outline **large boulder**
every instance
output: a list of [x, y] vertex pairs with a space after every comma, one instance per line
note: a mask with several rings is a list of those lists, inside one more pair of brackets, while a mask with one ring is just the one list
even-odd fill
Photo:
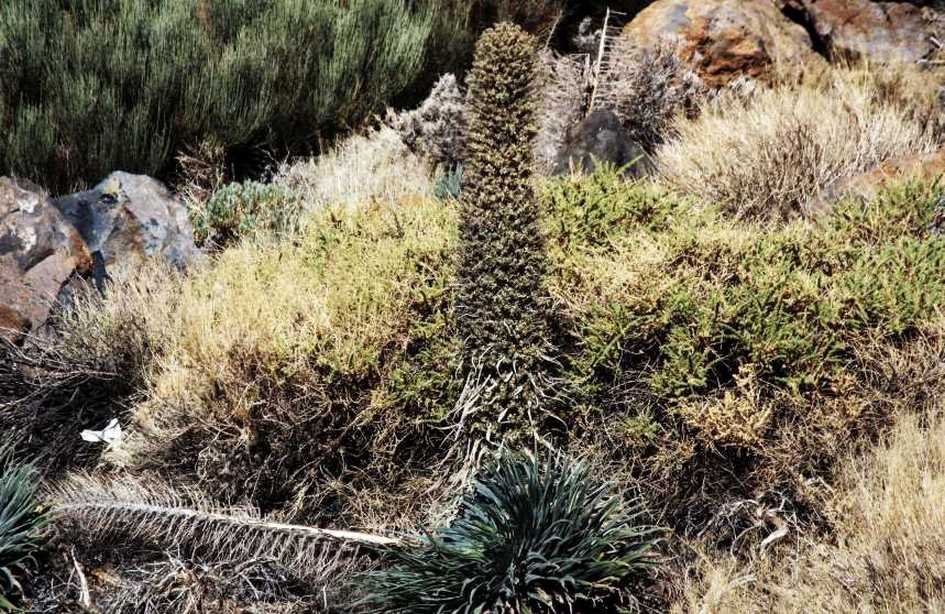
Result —
[[884, 63], [894, 61], [913, 63], [931, 56], [937, 49], [930, 38], [941, 33], [941, 16], [932, 9], [909, 2], [876, 2], [869, 0], [781, 0], [785, 7], [785, 12], [806, 23], [816, 37], [818, 45], [834, 60], [853, 60], [866, 59], [873, 62]]
[[196, 247], [186, 208], [161, 184], [150, 177], [116, 172], [90, 191], [52, 199], [40, 188], [25, 181], [0, 177], [0, 337], [14, 342], [27, 332], [40, 330], [56, 306], [66, 302], [77, 288], [93, 283], [101, 289], [111, 267], [137, 267], [147, 259], [160, 259], [182, 270], [203, 256]]
[[814, 51], [811, 38], [804, 27], [787, 18], [773, 0], [657, 0], [642, 11], [626, 26], [623, 35], [633, 44], [646, 49], [668, 46], [710, 87], [721, 87], [740, 77], [766, 78], [776, 62], [793, 63], [823, 61]]
[[0, 176], [0, 337], [7, 340], [16, 340], [22, 333], [38, 330], [46, 321], [67, 285], [75, 278], [90, 273], [91, 257], [85, 243], [75, 228], [67, 222], [43, 191], [35, 185]]
[[605, 162], [620, 167], [631, 165], [626, 169], [629, 174], [636, 176], [647, 173], [650, 167], [650, 161], [642, 147], [632, 140], [615, 113], [609, 110], [598, 110], [591, 113], [582, 121], [568, 130], [563, 146], [558, 152], [553, 174], [560, 175], [574, 170], [591, 173], [598, 163]]
[[105, 271], [116, 266], [136, 266], [148, 259], [160, 258], [179, 269], [183, 269], [202, 256], [194, 243], [193, 232], [185, 205], [171, 194], [163, 184], [147, 176], [115, 171], [91, 190], [54, 199], [53, 204], [79, 232], [96, 261]]

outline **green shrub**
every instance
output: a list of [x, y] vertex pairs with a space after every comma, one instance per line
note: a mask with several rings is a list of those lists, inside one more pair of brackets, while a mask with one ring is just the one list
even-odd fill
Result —
[[766, 386], [797, 392], [826, 389], [848, 366], [855, 344], [867, 338], [895, 340], [909, 334], [934, 314], [935, 306], [945, 303], [945, 243], [926, 234], [934, 199], [917, 186], [888, 193], [870, 205], [846, 200], [829, 216], [815, 223], [798, 222], [777, 230], [722, 220], [714, 209], [667, 218], [673, 200], [648, 201], [650, 188], [615, 181], [611, 197], [597, 184], [611, 180], [600, 173], [574, 186], [557, 187], [549, 197], [555, 212], [550, 233], [569, 248], [570, 267], [591, 266], [585, 255], [612, 249], [604, 258], [634, 274], [635, 287], [614, 288], [615, 294], [597, 302], [579, 318], [587, 369], [604, 368], [612, 373], [634, 366], [631, 356], [648, 356], [647, 379], [653, 392], [668, 400], [711, 394], [732, 386], [741, 369], [749, 368]]
[[402, 0], [278, 0], [271, 2], [184, 0], [175, 3], [146, 0], [77, 0], [66, 3], [43, 0], [9, 0], [0, 9], [0, 172], [28, 177], [57, 192], [96, 179], [117, 168], [151, 174], [167, 173], [177, 151], [210, 139], [237, 153], [260, 147], [294, 150], [310, 148], [317, 134], [355, 123], [407, 88], [420, 72], [433, 25], [433, 2], [413, 3]]
[[862, 433], [874, 434], [907, 394], [920, 394], [925, 384], [905, 384], [903, 369], [878, 366], [897, 353], [939, 347], [925, 335], [934, 335], [945, 296], [945, 241], [928, 233], [938, 192], [933, 186], [901, 186], [868, 203], [848, 199], [817, 220], [767, 226], [730, 219], [716, 207], [684, 208], [667, 196], [648, 206], [653, 187], [623, 181], [600, 174], [572, 185], [560, 179], [544, 190], [551, 209], [547, 229], [556, 264], [552, 290], [574, 327], [574, 346], [566, 355], [567, 376], [574, 384], [579, 415], [589, 420], [581, 438], [611, 435], [603, 444], [649, 486], [652, 496], [683, 512], [666, 520], [682, 531], [703, 531], [721, 502], [770, 495], [798, 502], [810, 494], [805, 479], [828, 470], [832, 459]]
[[460, 229], [457, 310], [459, 329], [463, 337], [467, 368], [476, 372], [485, 392], [479, 403], [497, 408], [487, 419], [491, 429], [496, 423], [515, 422], [524, 415], [530, 415], [541, 395], [542, 364], [549, 347], [547, 323], [548, 299], [543, 285], [546, 262], [537, 202], [531, 184], [532, 164], [531, 142], [535, 133], [532, 83], [536, 67], [535, 40], [516, 26], [503, 24], [485, 33], [478, 43], [475, 61], [468, 80], [470, 107], [468, 149], [463, 196], [460, 202]]
[[608, 494], [606, 485], [594, 477], [591, 467], [558, 457], [543, 468], [535, 458], [506, 454], [474, 483], [474, 490], [464, 498], [458, 518], [449, 527], [421, 538], [419, 547], [398, 548], [390, 553], [395, 567], [366, 576], [366, 602], [372, 612], [413, 612], [417, 613], [605, 611], [622, 600], [634, 603], [633, 583], [642, 578], [655, 561], [651, 554], [658, 531], [638, 524], [639, 509], [625, 506], [618, 497]]
[[641, 226], [652, 231], [664, 230], [676, 215], [687, 215], [684, 207], [685, 203], [646, 181], [626, 181], [618, 168], [611, 165], [600, 165], [592, 175], [567, 177], [548, 180], [541, 184], [541, 197], [546, 216], [544, 222], [557, 247], [566, 252], [574, 248], [603, 247], [616, 237], [625, 233], [629, 227]]
[[194, 228], [195, 238], [199, 244], [224, 245], [259, 232], [282, 234], [290, 233], [298, 228], [302, 205], [299, 199], [290, 191], [278, 185], [264, 184], [253, 181], [247, 181], [242, 183], [231, 183], [221, 188], [199, 209], [191, 212]]
[[46, 519], [35, 498], [38, 476], [32, 466], [13, 464], [10, 450], [0, 445], [0, 611], [11, 611], [16, 609], [15, 601], [22, 596], [22, 589], [17, 578], [24, 570], [25, 566], [31, 563], [41, 544], [38, 535], [39, 530], [45, 525]]

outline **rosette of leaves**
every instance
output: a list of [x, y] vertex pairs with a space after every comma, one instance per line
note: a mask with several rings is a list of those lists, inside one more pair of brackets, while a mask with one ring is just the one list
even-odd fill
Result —
[[17, 602], [22, 596], [22, 588], [19, 580], [29, 564], [34, 562], [34, 556], [42, 545], [40, 531], [47, 522], [46, 516], [35, 497], [38, 477], [34, 468], [30, 465], [15, 464], [9, 447], [0, 446], [0, 611], [14, 611], [17, 607]]
[[656, 563], [652, 548], [659, 542], [658, 529], [642, 524], [639, 504], [627, 503], [609, 492], [607, 484], [595, 479], [589, 466], [558, 456], [542, 466], [534, 457], [505, 454], [475, 482], [472, 491], [463, 499], [457, 519], [449, 527], [421, 538], [418, 546], [398, 546], [390, 552], [394, 566], [365, 576], [365, 596], [360, 604], [372, 612], [401, 613], [540, 613], [583, 611], [610, 611], [619, 606], [631, 608], [638, 603], [633, 591]]
[[455, 166], [449, 167], [443, 169], [437, 179], [434, 191], [434, 195], [437, 199], [442, 201], [451, 200], [457, 200], [461, 196], [463, 187], [464, 173], [463, 165], [458, 162]]

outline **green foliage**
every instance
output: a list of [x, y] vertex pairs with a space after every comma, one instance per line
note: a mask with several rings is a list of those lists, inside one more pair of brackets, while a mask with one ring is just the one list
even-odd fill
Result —
[[549, 189], [554, 212], [551, 236], [566, 247], [562, 255], [564, 273], [589, 284], [601, 281], [582, 266], [626, 271], [626, 285], [609, 288], [576, 317], [582, 349], [575, 365], [588, 381], [614, 382], [635, 373], [664, 407], [743, 389], [738, 380], [749, 376], [761, 396], [833, 392], [856, 370], [857, 348], [870, 343], [900, 340], [917, 331], [945, 302], [945, 242], [926, 233], [936, 196], [923, 186], [908, 186], [888, 193], [869, 205], [852, 199], [839, 204], [831, 214], [816, 222], [799, 221], [775, 229], [726, 220], [712, 209], [669, 217], [671, 200], [653, 207], [646, 197], [648, 188], [623, 183], [605, 173], [584, 180], [579, 187], [558, 184]]
[[552, 179], [542, 183], [541, 197], [546, 213], [545, 223], [555, 240], [555, 246], [566, 252], [573, 247], [581, 248], [606, 246], [615, 236], [625, 233], [628, 227], [641, 226], [652, 231], [664, 230], [676, 216], [685, 215], [685, 203], [645, 181], [625, 181], [618, 167], [604, 164], [599, 166], [592, 175]]
[[280, 234], [290, 233], [298, 228], [302, 205], [299, 198], [290, 191], [277, 185], [248, 181], [240, 183], [230, 183], [217, 190], [205, 205], [191, 212], [194, 228], [195, 238], [199, 244], [225, 245], [241, 238], [262, 232]]
[[394, 567], [366, 576], [365, 602], [372, 612], [404, 612], [421, 613], [606, 611], [620, 600], [634, 604], [633, 587], [655, 563], [651, 550], [657, 542], [657, 530], [639, 524], [640, 508], [625, 505], [607, 492], [607, 485], [594, 477], [589, 466], [557, 457], [543, 468], [535, 458], [505, 454], [474, 483], [473, 491], [464, 498], [458, 518], [448, 527], [420, 539], [420, 546], [399, 548], [390, 552]]
[[464, 182], [464, 169], [462, 164], [458, 163], [454, 167], [443, 170], [437, 179], [434, 191], [434, 195], [438, 200], [457, 199], [461, 196]]
[[0, 7], [0, 172], [28, 177], [57, 192], [98, 178], [117, 168], [151, 174], [165, 173], [179, 149], [210, 139], [233, 151], [259, 147], [294, 150], [308, 148], [317, 134], [359, 121], [410, 86], [421, 71], [434, 20], [434, 3], [399, 0], [277, 0], [270, 2], [187, 0], [160, 3], [149, 0], [9, 0]]
[[536, 64], [534, 39], [516, 26], [503, 24], [485, 33], [478, 43], [475, 61], [468, 80], [470, 115], [465, 186], [460, 205], [460, 227], [457, 312], [459, 326], [464, 342], [467, 367], [477, 371], [487, 390], [483, 403], [497, 406], [496, 414], [487, 418], [491, 426], [504, 416], [516, 423], [523, 413], [528, 416], [541, 395], [537, 390], [542, 373], [542, 363], [550, 345], [547, 326], [548, 300], [544, 287], [546, 260], [537, 204], [531, 183], [532, 164], [531, 141], [535, 134], [534, 103], [531, 93]]
[[35, 499], [38, 476], [32, 466], [14, 464], [11, 450], [0, 446], [0, 611], [11, 611], [16, 609], [15, 601], [21, 596], [22, 590], [17, 577], [33, 559], [41, 544], [37, 533], [46, 524], [46, 518]]
[[[647, 499], [668, 509], [665, 521], [681, 533], [728, 534], [714, 523], [720, 506], [746, 499], [788, 500], [800, 510], [816, 509], [807, 479], [824, 474], [861, 436], [874, 436], [896, 411], [907, 411], [930, 396], [927, 364], [937, 364], [945, 293], [945, 240], [928, 231], [941, 190], [933, 185], [902, 185], [869, 202], [843, 200], [817, 219], [770, 225], [732, 219], [716, 207], [687, 204], [666, 195], [657, 197], [651, 184], [626, 181], [603, 172], [577, 181], [561, 179], [545, 183], [546, 228], [553, 265], [550, 287], [574, 333], [561, 361], [574, 401], [569, 430], [627, 468], [629, 480], [647, 484]], [[732, 536], [752, 526], [753, 518], [731, 518]]]

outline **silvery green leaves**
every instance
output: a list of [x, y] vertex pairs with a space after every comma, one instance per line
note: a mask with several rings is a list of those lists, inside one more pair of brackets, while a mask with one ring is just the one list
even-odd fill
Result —
[[641, 524], [641, 509], [610, 493], [607, 484], [594, 478], [588, 465], [558, 456], [543, 464], [533, 457], [505, 453], [477, 479], [461, 504], [459, 516], [449, 527], [420, 538], [419, 546], [403, 544], [389, 551], [394, 567], [367, 575], [364, 602], [372, 612], [403, 613], [515, 612], [604, 611], [613, 606], [634, 607], [637, 602], [634, 589], [656, 562], [652, 550], [659, 540], [658, 529]]
[[0, 445], [0, 611], [11, 611], [15, 609], [17, 600], [23, 595], [19, 579], [41, 545], [40, 530], [46, 523], [46, 518], [35, 499], [37, 477], [33, 466], [14, 464], [9, 446]]

